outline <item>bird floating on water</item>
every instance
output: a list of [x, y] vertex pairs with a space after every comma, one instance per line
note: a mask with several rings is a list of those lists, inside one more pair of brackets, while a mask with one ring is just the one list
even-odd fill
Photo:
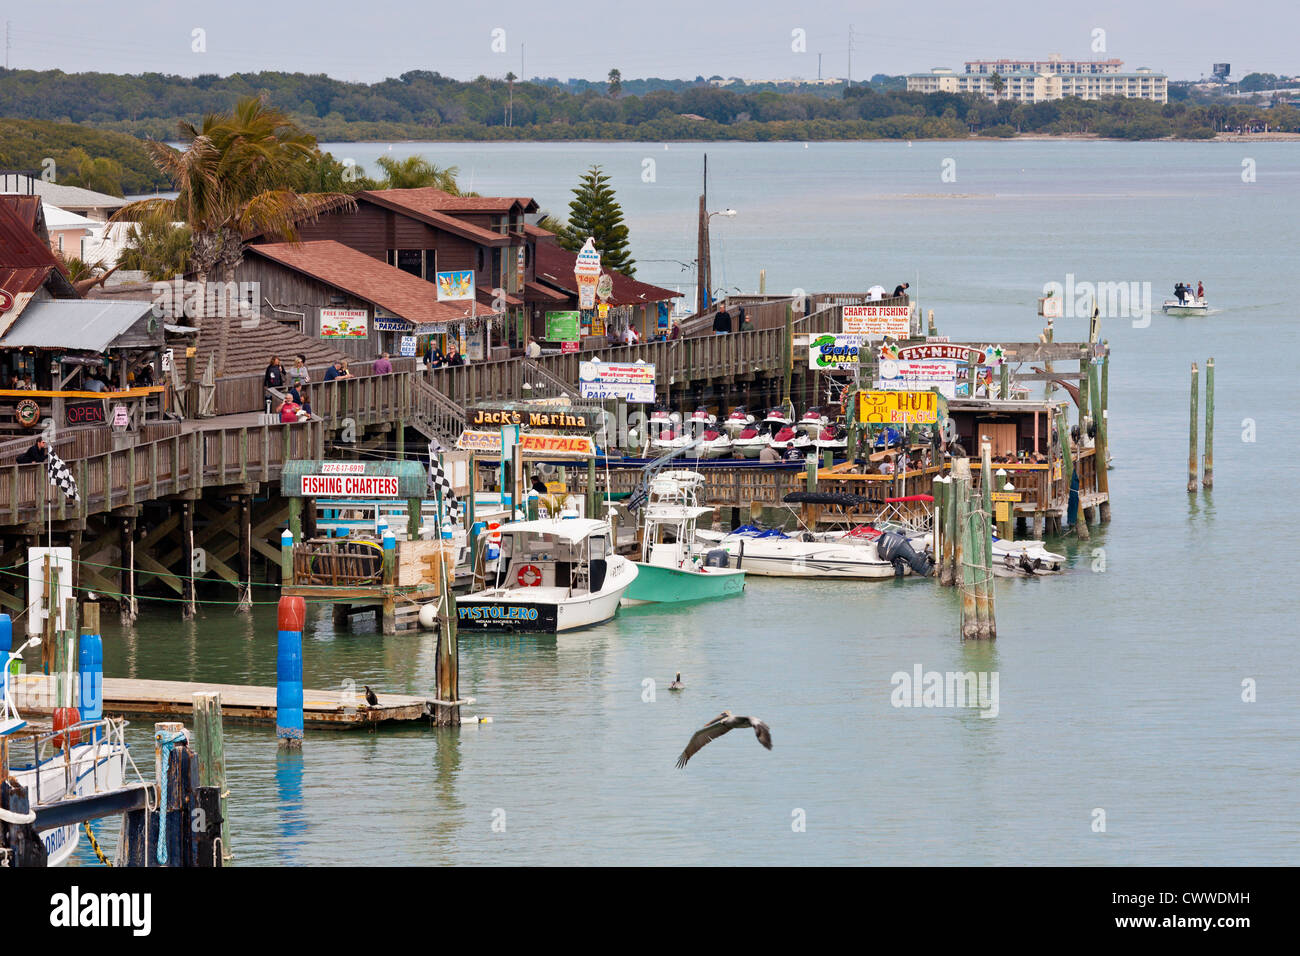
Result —
[[734, 729], [752, 727], [759, 742], [768, 750], [772, 750], [772, 743], [770, 727], [760, 719], [744, 716], [733, 715], [730, 711], [724, 710], [719, 716], [695, 732], [680, 756], [676, 766], [680, 769], [685, 766], [689, 759], [708, 743]]
[[364, 685], [365, 697], [368, 706], [373, 707], [379, 706], [378, 698], [373, 690], [368, 685]]
[[685, 685], [681, 682], [681, 672], [676, 672], [675, 680], [671, 682], [668, 688], [670, 690], [676, 691], [684, 689]]

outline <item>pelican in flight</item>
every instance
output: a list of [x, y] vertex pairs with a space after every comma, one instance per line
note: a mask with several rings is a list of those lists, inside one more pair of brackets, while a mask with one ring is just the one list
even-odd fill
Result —
[[769, 726], [759, 719], [746, 716], [737, 716], [726, 710], [695, 733], [680, 756], [676, 766], [680, 769], [685, 766], [689, 759], [708, 743], [734, 729], [752, 727], [759, 742], [767, 749], [772, 749], [772, 740]]

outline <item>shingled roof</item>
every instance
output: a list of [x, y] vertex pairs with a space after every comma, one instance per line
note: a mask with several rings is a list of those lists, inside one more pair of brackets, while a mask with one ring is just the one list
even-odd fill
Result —
[[0, 317], [0, 333], [6, 330], [19, 316], [34, 294], [44, 286], [55, 298], [79, 298], [78, 294], [46, 242], [41, 239], [9, 204], [0, 203], [0, 288], [14, 298], [14, 306]]
[[248, 246], [246, 255], [259, 255], [346, 292], [417, 324], [459, 322], [467, 316], [467, 306], [458, 303], [437, 301], [437, 286], [334, 240], [315, 240], [296, 244], [274, 243]]

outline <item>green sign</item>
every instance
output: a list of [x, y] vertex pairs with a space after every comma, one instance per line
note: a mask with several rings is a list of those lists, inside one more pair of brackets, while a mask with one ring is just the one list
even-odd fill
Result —
[[580, 342], [579, 326], [580, 312], [576, 311], [546, 312], [546, 340], [552, 342]]

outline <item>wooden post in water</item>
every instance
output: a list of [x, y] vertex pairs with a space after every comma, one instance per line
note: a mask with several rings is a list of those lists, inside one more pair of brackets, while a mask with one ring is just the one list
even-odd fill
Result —
[[396, 539], [391, 530], [385, 530], [382, 540], [382, 634], [396, 634]]
[[[993, 483], [991, 463], [991, 443], [984, 440], [981, 444], [981, 484], [980, 488], [981, 508], [987, 519], [992, 515], [992, 497]], [[985, 567], [991, 567], [992, 555], [992, 546], [991, 533], [984, 539], [984, 563]]]
[[945, 553], [944, 558], [945, 570], [943, 584], [949, 587], [956, 587], [960, 585], [960, 574], [959, 557], [961, 549], [961, 538], [957, 522], [958, 512], [956, 500], [957, 488], [953, 477], [950, 473], [945, 479]]
[[782, 404], [790, 403], [791, 394], [793, 365], [793, 305], [788, 301], [785, 310], [785, 333], [783, 341], [783, 371]]
[[193, 619], [196, 615], [195, 579], [193, 558], [194, 548], [194, 502], [186, 499], [182, 504], [182, 536], [186, 557], [183, 565], [186, 569], [186, 573], [182, 580], [184, 602], [182, 608], [183, 619], [188, 620]]
[[942, 475], [936, 475], [932, 483], [932, 540], [934, 551], [935, 568], [934, 576], [942, 586], [943, 565], [942, 558], [946, 538], [945, 529], [943, 525], [945, 480]]
[[282, 531], [281, 540], [280, 566], [281, 574], [281, 586], [294, 585], [293, 552], [294, 537], [292, 532], [287, 528]]
[[964, 640], [977, 637], [977, 613], [973, 562], [977, 560], [970, 530], [970, 512], [972, 500], [970, 462], [968, 458], [954, 458], [952, 464], [953, 491], [955, 502], [955, 516], [957, 530], [955, 560], [955, 579], [962, 592], [961, 619], [961, 633]]
[[135, 518], [126, 517], [121, 519], [119, 534], [120, 566], [119, 575], [119, 589], [121, 593], [118, 599], [120, 623], [124, 627], [133, 624], [136, 618], [136, 611], [134, 595], [135, 580], [134, 575], [134, 540]]
[[243, 494], [239, 496], [239, 532], [240, 552], [239, 556], [240, 594], [237, 612], [250, 613], [252, 609], [252, 593], [251, 514], [251, 495]]
[[[452, 572], [445, 561], [438, 561], [442, 613], [440, 617], [438, 631], [438, 647], [435, 660], [437, 684], [437, 700], [455, 702], [460, 700], [458, 684], [458, 643], [457, 604], [453, 590]], [[461, 724], [460, 707], [456, 702], [445, 705], [435, 705], [435, 725], [440, 726], [455, 726]]]
[[1213, 442], [1214, 420], [1214, 383], [1215, 361], [1212, 357], [1207, 360], [1205, 367], [1206, 376], [1205, 383], [1205, 451], [1202, 483], [1205, 488], [1209, 489], [1213, 487]]
[[227, 805], [228, 792], [224, 754], [224, 739], [220, 692], [201, 692], [193, 694], [193, 706], [195, 749], [198, 765], [200, 786], [216, 788], [218, 792], [221, 820], [220, 842], [222, 862], [231, 859]]
[[277, 691], [276, 730], [279, 747], [301, 747], [304, 735], [302, 646], [302, 634], [305, 622], [305, 600], [298, 596], [280, 597], [277, 610], [278, 639], [277, 644]]
[[1089, 396], [1096, 430], [1094, 453], [1097, 478], [1097, 489], [1102, 497], [1098, 509], [1098, 518], [1102, 524], [1110, 521], [1110, 513], [1107, 460], [1109, 456], [1108, 448], [1107, 418], [1103, 400], [1104, 391], [1099, 384], [1099, 379], [1104, 374], [1098, 366], [1090, 362], [1087, 368], [1087, 372], [1090, 382]]
[[1064, 409], [1058, 409], [1056, 416], [1056, 426], [1058, 439], [1061, 449], [1061, 464], [1066, 503], [1063, 516], [1056, 519], [1061, 525], [1059, 530], [1063, 531], [1068, 517], [1068, 502], [1070, 489], [1073, 478], [1073, 460], [1068, 423]]
[[1198, 486], [1198, 457], [1197, 453], [1198, 439], [1198, 420], [1199, 374], [1197, 364], [1193, 361], [1191, 368], [1190, 409], [1188, 476], [1187, 493], [1195, 493]]
[[992, 477], [991, 460], [991, 444], [984, 440], [981, 444], [981, 475], [979, 497], [972, 504], [972, 519], [971, 524], [973, 569], [974, 573], [976, 612], [976, 638], [987, 638], [991, 635], [992, 608], [991, 579], [992, 529], [990, 521]]

